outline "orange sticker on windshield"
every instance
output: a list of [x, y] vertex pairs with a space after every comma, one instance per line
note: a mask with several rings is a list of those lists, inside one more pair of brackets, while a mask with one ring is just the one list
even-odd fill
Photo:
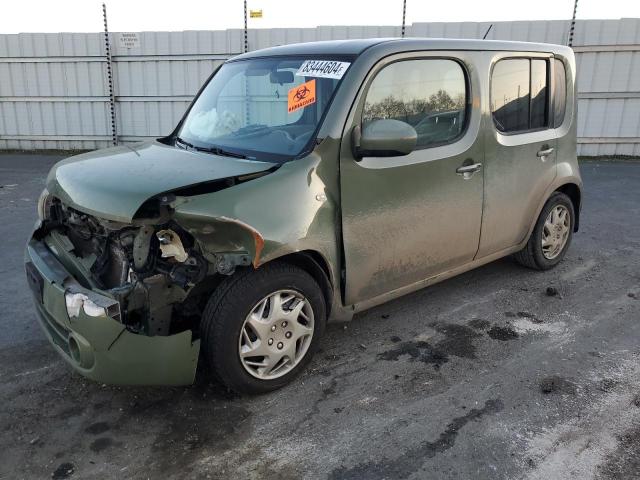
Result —
[[315, 78], [293, 88], [288, 91], [288, 113], [291, 113], [301, 108], [303, 108], [311, 104], [315, 103], [316, 99]]

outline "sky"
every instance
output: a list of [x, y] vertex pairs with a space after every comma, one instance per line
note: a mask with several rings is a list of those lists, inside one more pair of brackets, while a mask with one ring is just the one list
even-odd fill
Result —
[[[110, 31], [153, 31], [214, 30], [243, 27], [243, 0], [106, 0]], [[320, 25], [400, 25], [402, 20], [402, 0], [248, 0], [249, 9], [263, 11], [263, 19], [249, 19], [249, 28], [300, 27], [314, 27]], [[564, 19], [571, 18], [574, 0], [407, 0], [407, 23], [442, 21], [490, 21]], [[0, 33], [39, 32], [88, 32], [103, 31], [101, 0], [4, 0], [0, 16]], [[578, 7], [578, 19], [640, 17], [640, 0], [579, 0]]]

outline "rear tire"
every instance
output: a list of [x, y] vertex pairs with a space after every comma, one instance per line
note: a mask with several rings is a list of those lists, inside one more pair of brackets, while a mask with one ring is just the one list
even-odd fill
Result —
[[294, 379], [304, 368], [314, 354], [326, 326], [326, 307], [323, 294], [317, 283], [307, 272], [296, 266], [280, 262], [274, 262], [263, 266], [258, 269], [239, 272], [223, 281], [213, 293], [202, 316], [201, 327], [204, 357], [217, 378], [229, 388], [239, 393], [254, 394], [263, 393], [280, 388]]
[[573, 204], [569, 197], [565, 194], [560, 192], [554, 192], [548, 200], [542, 210], [525, 248], [513, 255], [517, 262], [526, 267], [539, 270], [547, 270], [555, 267], [564, 257], [571, 243], [575, 222], [575, 214]]

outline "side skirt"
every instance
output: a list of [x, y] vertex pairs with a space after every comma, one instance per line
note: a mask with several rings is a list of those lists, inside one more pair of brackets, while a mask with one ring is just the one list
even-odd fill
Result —
[[331, 316], [330, 321], [349, 321], [355, 313], [361, 312], [400, 297], [474, 269], [521, 250], [526, 242], [472, 261], [459, 267], [437, 274], [433, 276], [383, 294], [359, 303], [339, 309], [335, 309]]

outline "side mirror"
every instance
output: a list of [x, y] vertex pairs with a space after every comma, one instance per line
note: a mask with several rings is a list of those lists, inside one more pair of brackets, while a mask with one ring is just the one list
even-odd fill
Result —
[[354, 128], [352, 136], [353, 156], [358, 160], [365, 156], [376, 157], [381, 157], [402, 156], [410, 153], [415, 149], [417, 141], [417, 134], [415, 129], [407, 123], [398, 120], [388, 119], [380, 119], [369, 122], [362, 130], [359, 125]]

